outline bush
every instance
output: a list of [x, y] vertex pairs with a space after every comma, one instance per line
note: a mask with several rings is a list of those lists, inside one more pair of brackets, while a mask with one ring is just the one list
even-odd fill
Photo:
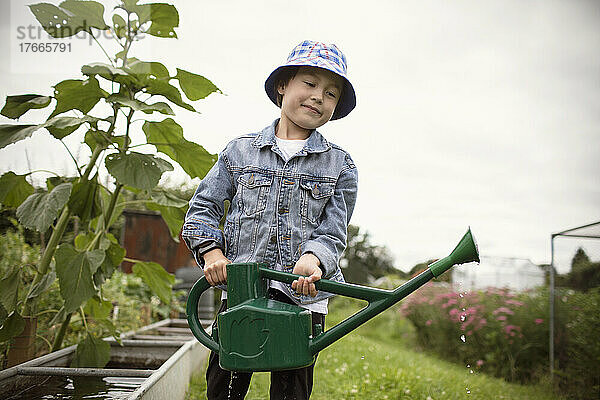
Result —
[[548, 298], [542, 291], [514, 294], [507, 290], [490, 288], [485, 291], [457, 293], [445, 286], [438, 286], [430, 283], [406, 299], [400, 311], [414, 324], [417, 331], [417, 340], [422, 347], [433, 351], [447, 359], [463, 363], [474, 369], [513, 381], [524, 383], [538, 380], [548, 367]]
[[[447, 359], [465, 364], [469, 368], [521, 383], [532, 383], [548, 377], [548, 342], [549, 323], [548, 290], [543, 288], [516, 294], [506, 289], [489, 288], [484, 291], [457, 293], [444, 286], [436, 286], [430, 283], [404, 301], [401, 311], [415, 326], [417, 342], [421, 346]], [[596, 369], [600, 361], [600, 343], [597, 339], [597, 334], [600, 330], [600, 289], [596, 288], [586, 293], [564, 290], [557, 292], [555, 304], [555, 373], [560, 390], [572, 398], [581, 399], [600, 399], [600, 377]]]
[[559, 292], [557, 303], [557, 318], [560, 322], [559, 329], [562, 346], [557, 347], [558, 353], [557, 359], [558, 363], [556, 372], [561, 390], [578, 399], [600, 399], [600, 375], [597, 368], [600, 363], [600, 343], [597, 336], [600, 331], [600, 315], [598, 311], [600, 304], [600, 288], [590, 289], [587, 293], [575, 292], [571, 290]]

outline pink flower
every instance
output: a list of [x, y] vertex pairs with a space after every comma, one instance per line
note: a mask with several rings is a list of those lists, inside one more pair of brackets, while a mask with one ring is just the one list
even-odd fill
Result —
[[480, 359], [476, 362], [477, 367], [481, 367], [484, 363], [484, 361]]
[[520, 332], [521, 330], [522, 329], [518, 326], [512, 325], [507, 325], [504, 329], [506, 334], [511, 336], [515, 336], [517, 332]]
[[500, 316], [496, 318], [499, 321], [506, 321], [507, 319], [507, 317], [503, 315]]
[[455, 299], [449, 299], [447, 303], [443, 304], [442, 307], [445, 308], [449, 307], [451, 305], [457, 304], [457, 300]]
[[513, 315], [514, 313], [513, 311], [506, 307], [501, 307], [493, 311], [494, 316], [495, 315], [500, 313], [504, 313], [509, 315]]
[[544, 320], [540, 318], [538, 318], [534, 320], [535, 323], [539, 325], [540, 324], [544, 322]]
[[425, 326], [430, 326], [432, 324], [432, 320], [427, 320], [425, 324], [427, 325]]
[[473, 331], [474, 330], [470, 330], [467, 332], [467, 336], [468, 336], [472, 335]]

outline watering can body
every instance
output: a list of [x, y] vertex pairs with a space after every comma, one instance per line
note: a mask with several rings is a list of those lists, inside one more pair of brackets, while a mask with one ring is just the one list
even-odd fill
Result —
[[312, 364], [315, 356], [309, 351], [309, 341], [312, 335], [311, 312], [297, 306], [265, 298], [258, 298], [229, 309], [218, 316], [218, 326], [220, 350], [218, 355], [221, 368], [229, 370], [244, 371], [265, 371], [300, 368]]
[[289, 283], [298, 278], [298, 275], [272, 270], [264, 264], [252, 263], [229, 264], [227, 268], [228, 308], [217, 315], [217, 328], [209, 335], [200, 324], [197, 311], [200, 295], [210, 287], [204, 276], [191, 288], [187, 304], [188, 323], [195, 337], [208, 348], [218, 353], [221, 368], [233, 371], [268, 371], [300, 368], [312, 364], [318, 352], [399, 301], [433, 278], [438, 276], [454, 265], [479, 260], [477, 248], [469, 230], [450, 255], [433, 263], [423, 272], [393, 291], [331, 281], [323, 279], [315, 283], [317, 290], [365, 300], [369, 305], [323, 333], [321, 325], [316, 325], [314, 333], [310, 311], [297, 306], [267, 298], [268, 279]]

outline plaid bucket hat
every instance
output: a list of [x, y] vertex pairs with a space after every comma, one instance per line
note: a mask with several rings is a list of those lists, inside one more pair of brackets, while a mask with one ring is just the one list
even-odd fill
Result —
[[335, 44], [329, 44], [306, 40], [297, 45], [292, 51], [288, 57], [286, 62], [275, 69], [269, 76], [265, 82], [265, 89], [268, 96], [275, 105], [277, 105], [277, 98], [275, 90], [275, 84], [278, 74], [285, 68], [291, 66], [308, 66], [322, 68], [330, 71], [338, 75], [343, 78], [344, 85], [341, 97], [332, 116], [331, 120], [343, 118], [353, 110], [356, 104], [356, 98], [354, 89], [347, 77], [347, 64], [345, 55], [339, 49]]

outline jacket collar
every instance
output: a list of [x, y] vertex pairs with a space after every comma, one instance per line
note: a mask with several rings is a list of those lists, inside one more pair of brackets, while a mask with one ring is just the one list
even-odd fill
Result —
[[[302, 151], [306, 154], [311, 153], [318, 153], [327, 151], [332, 148], [329, 143], [317, 130], [313, 130], [310, 135]], [[271, 125], [263, 129], [252, 142], [253, 147], [261, 148], [267, 146], [273, 146], [276, 144], [275, 129], [280, 119], [276, 119]]]

